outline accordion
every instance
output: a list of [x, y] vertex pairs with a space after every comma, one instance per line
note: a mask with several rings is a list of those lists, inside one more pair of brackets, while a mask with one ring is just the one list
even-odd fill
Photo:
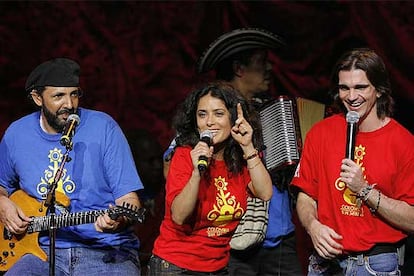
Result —
[[293, 99], [286, 96], [281, 96], [276, 99], [267, 102], [259, 111], [260, 120], [262, 125], [262, 137], [265, 148], [264, 153], [264, 160], [266, 168], [270, 171], [278, 170], [289, 166], [296, 165], [299, 161], [302, 148], [302, 142], [304, 142], [307, 132], [314, 123], [325, 117], [325, 105], [317, 102], [302, 98], [297, 98]]

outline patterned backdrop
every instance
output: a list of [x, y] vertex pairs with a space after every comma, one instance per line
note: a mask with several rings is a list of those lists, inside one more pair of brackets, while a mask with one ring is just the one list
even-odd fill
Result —
[[248, 26], [266, 28], [284, 37], [290, 46], [273, 56], [275, 80], [272, 92], [275, 96], [281, 94], [304, 97], [328, 103], [327, 90], [330, 71], [334, 62], [343, 51], [355, 46], [370, 46], [382, 55], [389, 69], [397, 102], [396, 118], [413, 132], [412, 108], [414, 101], [414, 84], [412, 72], [414, 68], [414, 4], [410, 2], [353, 2], [345, 1], [311, 2], [272, 1], [258, 2], [195, 2], [125, 1], [113, 2], [63, 1], [22, 2], [0, 2], [0, 71], [1, 97], [0, 136], [11, 121], [33, 110], [26, 98], [23, 87], [27, 76], [37, 64], [53, 57], [64, 56], [76, 59], [81, 65], [82, 71], [81, 84], [86, 94], [82, 101], [83, 106], [107, 112], [116, 119], [124, 130], [145, 128], [165, 147], [174, 134], [170, 127], [171, 119], [177, 106], [195, 85], [210, 76], [197, 76], [194, 69], [197, 58], [211, 41], [230, 29]]

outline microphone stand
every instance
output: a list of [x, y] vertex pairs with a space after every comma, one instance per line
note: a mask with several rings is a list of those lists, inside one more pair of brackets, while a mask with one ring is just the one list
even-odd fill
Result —
[[71, 158], [69, 157], [69, 153], [72, 149], [73, 143], [70, 141], [66, 146], [66, 151], [63, 157], [63, 159], [54, 177], [53, 183], [51, 185], [47, 195], [46, 200], [44, 205], [48, 208], [50, 216], [49, 235], [50, 240], [49, 249], [49, 276], [55, 276], [55, 253], [56, 233], [56, 229], [57, 229], [55, 217], [56, 213], [55, 203], [56, 201], [56, 195], [55, 193], [58, 183], [62, 176], [64, 167], [66, 163], [71, 161]]

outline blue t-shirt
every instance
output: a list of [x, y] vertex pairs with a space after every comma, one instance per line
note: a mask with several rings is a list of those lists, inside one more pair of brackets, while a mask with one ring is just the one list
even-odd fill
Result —
[[[80, 123], [73, 138], [73, 150], [69, 152], [70, 162], [66, 163], [61, 179], [58, 183], [56, 191], [65, 194], [70, 200], [69, 212], [76, 212], [108, 209], [110, 203], [114, 205], [116, 199], [130, 192], [143, 189], [143, 185], [138, 175], [128, 143], [118, 124], [108, 115], [102, 112], [85, 109], [79, 109]], [[44, 198], [48, 191], [48, 185], [52, 183], [66, 150], [60, 143], [61, 134], [47, 134], [40, 127], [40, 112], [34, 112], [12, 123], [6, 131], [0, 144], [0, 183], [10, 194], [16, 190], [21, 189], [34, 198], [40, 200]], [[95, 230], [94, 225], [90, 223], [58, 229], [56, 236], [56, 248], [120, 246], [138, 247], [138, 242], [131, 228], [119, 233], [100, 233]], [[42, 233], [39, 239], [40, 244], [48, 245], [48, 233]]]
[[282, 191], [284, 192], [279, 191], [275, 185], [273, 185], [273, 193], [270, 201], [269, 210], [269, 218], [267, 230], [265, 239], [263, 243], [263, 247], [267, 248], [271, 248], [277, 246], [281, 241], [281, 237], [286, 235], [294, 231], [295, 227], [292, 220], [291, 207], [289, 195], [287, 190]]

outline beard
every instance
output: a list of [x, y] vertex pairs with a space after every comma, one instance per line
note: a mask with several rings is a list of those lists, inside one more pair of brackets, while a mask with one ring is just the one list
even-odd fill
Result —
[[75, 109], [63, 109], [59, 111], [56, 113], [51, 112], [45, 105], [43, 105], [42, 110], [47, 122], [53, 129], [59, 133], [62, 132], [66, 124], [66, 121], [60, 120], [58, 117], [59, 115], [67, 113], [70, 114], [75, 113]]

